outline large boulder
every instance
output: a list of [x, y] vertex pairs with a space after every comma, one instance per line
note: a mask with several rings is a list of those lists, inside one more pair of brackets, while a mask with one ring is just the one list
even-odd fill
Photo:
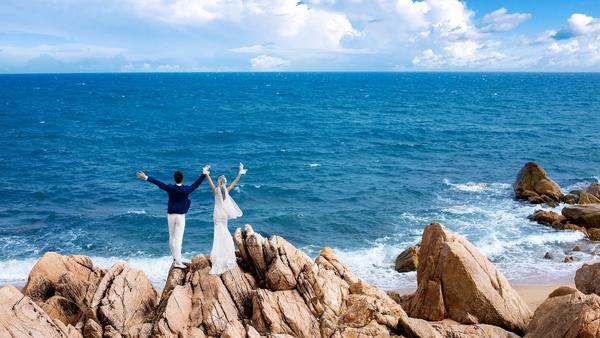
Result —
[[395, 261], [395, 270], [398, 272], [403, 272], [416, 271], [418, 265], [419, 257], [419, 245], [414, 245], [416, 246], [411, 246], [406, 249], [398, 255]]
[[519, 334], [523, 333], [531, 316], [531, 312], [525, 303], [511, 286], [503, 275], [468, 241], [447, 231], [441, 224], [433, 223], [426, 227], [423, 234], [419, 256], [421, 261], [417, 270], [417, 290], [408, 301], [407, 311], [410, 316], [435, 321], [449, 318], [464, 324], [487, 324], [494, 325]]
[[558, 184], [549, 178], [546, 172], [541, 166], [534, 162], [527, 162], [517, 175], [516, 182], [512, 185], [517, 199], [527, 199], [529, 202], [537, 204], [546, 203], [550, 205], [556, 205], [561, 201], [564, 196]]
[[63, 256], [54, 252], [47, 252], [39, 259], [30, 272], [23, 293], [34, 301], [53, 319], [58, 319], [65, 325], [70, 324], [74, 325], [81, 319], [83, 314], [89, 309], [89, 305], [99, 283], [106, 271], [95, 266], [90, 258], [86, 256]]
[[562, 214], [566, 219], [569, 222], [585, 228], [600, 228], [600, 205], [594, 204], [588, 205], [580, 205], [568, 206], [562, 209]]
[[575, 284], [577, 289], [585, 294], [592, 294], [592, 293], [600, 295], [600, 261], [588, 264], [583, 264], [583, 266], [576, 271], [575, 280]]
[[554, 291], [536, 310], [532, 319], [528, 327], [526, 338], [567, 338], [590, 337], [600, 337], [600, 296], [594, 294], [586, 295], [574, 289], [564, 287]]
[[58, 293], [69, 298], [76, 303], [81, 304], [88, 304], [95, 291], [96, 287], [104, 275], [105, 270], [94, 266], [90, 258], [86, 256], [63, 256], [54, 252], [46, 252], [38, 261], [29, 273], [28, 280], [23, 289], [23, 293], [35, 301], [40, 304], [54, 296]]
[[0, 337], [24, 338], [28, 337], [41, 338], [77, 338], [81, 337], [80, 332], [70, 325], [66, 326], [59, 321], [54, 321], [37, 305], [28, 297], [24, 295], [11, 285], [0, 288]]

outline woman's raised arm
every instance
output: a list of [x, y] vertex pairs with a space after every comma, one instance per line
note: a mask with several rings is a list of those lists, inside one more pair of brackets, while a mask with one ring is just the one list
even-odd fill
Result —
[[232, 190], [239, 181], [242, 175], [243, 175], [246, 173], [247, 169], [245, 169], [243, 163], [240, 163], [239, 170], [237, 177], [234, 180], [228, 187], [228, 192]]
[[210, 176], [209, 168], [205, 167], [203, 170], [203, 173], [206, 177], [207, 178], [212, 191], [215, 195], [217, 193], [216, 188]]

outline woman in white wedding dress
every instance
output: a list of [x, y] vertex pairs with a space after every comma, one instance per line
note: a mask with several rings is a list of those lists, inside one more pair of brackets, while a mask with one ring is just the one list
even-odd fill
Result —
[[213, 215], [214, 225], [214, 231], [213, 244], [210, 256], [212, 267], [209, 273], [219, 275], [232, 269], [236, 263], [235, 249], [233, 239], [228, 228], [228, 220], [237, 218], [243, 215], [241, 210], [228, 193], [233, 189], [240, 179], [246, 172], [242, 163], [240, 163], [238, 175], [228, 187], [226, 178], [223, 174], [217, 177], [217, 186], [215, 186], [210, 176], [208, 168], [204, 171], [215, 197], [215, 203]]

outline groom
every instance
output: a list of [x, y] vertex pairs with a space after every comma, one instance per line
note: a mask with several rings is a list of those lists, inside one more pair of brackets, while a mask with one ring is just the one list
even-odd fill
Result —
[[174, 261], [173, 266], [177, 268], [186, 268], [181, 255], [182, 243], [185, 226], [185, 215], [189, 210], [191, 202], [188, 197], [192, 192], [198, 188], [206, 176], [205, 174], [208, 170], [209, 166], [203, 167], [203, 174], [191, 185], [183, 185], [184, 176], [182, 171], [175, 171], [174, 176], [174, 180], [175, 184], [166, 184], [152, 177], [147, 176], [144, 172], [140, 171], [136, 173], [137, 177], [154, 184], [161, 189], [166, 191], [168, 195], [168, 212], [167, 216], [169, 233], [169, 245]]

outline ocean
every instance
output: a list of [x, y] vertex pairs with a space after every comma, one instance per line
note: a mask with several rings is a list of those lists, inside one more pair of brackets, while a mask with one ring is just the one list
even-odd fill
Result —
[[[586, 245], [587, 252], [573, 253], [583, 261], [593, 260], [600, 248], [577, 232], [559, 231], [527, 221], [526, 216], [541, 207], [514, 200], [511, 186], [519, 169], [528, 161], [537, 161], [567, 191], [599, 179], [600, 74], [502, 73], [183, 73], [179, 74], [76, 74], [0, 75], [0, 284], [23, 284], [33, 263], [46, 251], [88, 255], [103, 267], [122, 259], [145, 272], [158, 287], [163, 285], [170, 263], [166, 217], [166, 194], [151, 184], [135, 178], [137, 169], [165, 181], [171, 181], [173, 170], [183, 170], [188, 184], [200, 175], [203, 164], [212, 164], [212, 175], [225, 174], [231, 182], [241, 160], [249, 169], [232, 195], [245, 214], [241, 219], [230, 222], [231, 231], [247, 222], [265, 236], [280, 235], [314, 258], [323, 246], [332, 246], [340, 259], [364, 279], [388, 290], [413, 285], [416, 273], [400, 274], [393, 271], [394, 257], [409, 245], [418, 243], [424, 226], [436, 220], [475, 244], [512, 282], [551, 283], [568, 277], [581, 263], [561, 263], [576, 243]], [[186, 258], [211, 251], [213, 195], [205, 181], [193, 195], [183, 246]], [[552, 260], [542, 259], [546, 250], [555, 254]]]

